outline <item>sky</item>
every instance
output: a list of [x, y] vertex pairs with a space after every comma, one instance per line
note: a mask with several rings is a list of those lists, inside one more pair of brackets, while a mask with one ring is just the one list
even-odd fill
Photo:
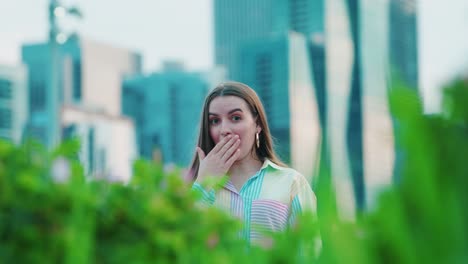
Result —
[[[144, 61], [145, 72], [157, 71], [164, 60], [178, 60], [184, 62], [188, 70], [208, 70], [213, 67], [213, 23], [212, 0], [62, 0], [63, 4], [79, 6], [84, 14], [84, 20], [68, 19], [61, 22], [67, 31], [78, 30], [83, 36], [112, 45], [133, 50], [142, 53]], [[425, 98], [426, 108], [430, 113], [439, 109], [439, 87], [451, 79], [454, 75], [463, 71], [468, 72], [468, 0], [418, 0], [418, 12], [420, 83]], [[0, 4], [0, 64], [17, 64], [21, 61], [20, 48], [22, 43], [41, 42], [46, 40], [48, 27], [47, 14], [48, 0], [2, 0]]]
[[[61, 0], [62, 4], [70, 6], [74, 5], [79, 7], [84, 15], [82, 20], [68, 18], [61, 21], [64, 29], [69, 32], [76, 31], [89, 38], [118, 47], [126, 48], [142, 53], [144, 62], [144, 68], [147, 72], [158, 70], [164, 60], [182, 60], [188, 69], [210, 69], [213, 64], [213, 48], [211, 0], [87, 0]], [[22, 43], [41, 42], [46, 41], [48, 29], [48, 7], [49, 0], [2, 0], [0, 4], [0, 64], [15, 64], [21, 61], [20, 47]]]
[[440, 87], [450, 81], [457, 75], [463, 74], [468, 77], [468, 0], [419, 0], [418, 10], [419, 14], [418, 22], [419, 24], [419, 57], [420, 85], [423, 89], [423, 95], [427, 112], [438, 112], [440, 109]]

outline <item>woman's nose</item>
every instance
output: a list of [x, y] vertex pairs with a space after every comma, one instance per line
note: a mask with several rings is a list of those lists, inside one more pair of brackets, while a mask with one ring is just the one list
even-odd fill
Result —
[[224, 122], [221, 125], [221, 136], [225, 137], [226, 136], [232, 133], [230, 126]]

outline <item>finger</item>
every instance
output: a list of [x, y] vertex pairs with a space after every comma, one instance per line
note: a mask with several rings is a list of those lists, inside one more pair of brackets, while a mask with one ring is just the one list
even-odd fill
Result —
[[199, 147], [196, 148], [196, 149], [198, 156], [198, 157], [200, 161], [204, 159], [206, 155], [205, 154], [203, 150]]
[[[234, 136], [222, 147], [218, 153], [219, 153], [221, 158], [224, 157], [228, 149], [232, 147], [232, 146], [236, 141], [238, 138], [237, 134], [236, 136]], [[227, 160], [227, 157], [226, 158]]]
[[235, 161], [239, 158], [240, 153], [240, 149], [238, 147], [233, 154], [226, 162], [226, 165], [229, 169]]
[[215, 147], [212, 149], [210, 153], [211, 153], [215, 154], [219, 152], [226, 143], [229, 142], [229, 141], [232, 137], [232, 135], [229, 135], [227, 136], [217, 143]]
[[233, 154], [238, 148], [240, 144], [240, 139], [236, 139], [232, 141], [234, 141], [226, 151], [223, 155], [221, 159], [224, 161], [227, 161]]

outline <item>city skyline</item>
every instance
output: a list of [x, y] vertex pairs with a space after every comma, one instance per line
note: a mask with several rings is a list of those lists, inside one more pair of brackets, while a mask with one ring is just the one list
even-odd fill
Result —
[[[75, 28], [84, 36], [112, 45], [134, 50], [142, 54], [145, 73], [161, 69], [164, 60], [181, 60], [190, 70], [207, 69], [214, 67], [213, 0], [189, 1], [180, 0], [168, 1], [159, 0], [115, 1], [68, 0], [62, 2], [68, 5], [72, 4], [80, 7], [84, 14], [84, 20], [67, 22], [66, 28]], [[468, 68], [468, 35], [463, 33], [468, 23], [468, 19], [465, 15], [468, 11], [468, 2], [461, 0], [452, 0], [449, 5], [435, 0], [421, 0], [417, 3], [419, 14], [418, 19], [419, 57], [420, 71], [419, 82], [428, 112], [435, 112], [441, 107], [437, 94], [441, 86]], [[21, 62], [20, 53], [22, 44], [46, 41], [48, 27], [47, 20], [47, 8], [48, 0], [19, 0], [1, 3], [0, 12], [0, 31], [2, 42], [0, 53], [0, 63], [13, 65]], [[105, 11], [112, 4], [112, 14]], [[172, 30], [166, 29], [169, 24]]]
[[[235, 3], [228, 0], [206, 0], [214, 4], [213, 35], [215, 52], [204, 46], [220, 66], [225, 66], [229, 77], [247, 84], [257, 91], [264, 104], [273, 137], [279, 140], [277, 151], [282, 159], [310, 179], [321, 169], [329, 168], [340, 192], [346, 194], [340, 200], [353, 201], [341, 211], [350, 213], [365, 209], [382, 187], [392, 183], [395, 147], [392, 120], [387, 94], [390, 82], [390, 69], [401, 70], [403, 79], [421, 90], [418, 83], [427, 89], [434, 81], [424, 86], [424, 77], [431, 73], [431, 66], [445, 66], [448, 74], [456, 74], [458, 70], [447, 65], [451, 49], [432, 51], [433, 55], [443, 54], [436, 63], [421, 64], [420, 60], [429, 60], [421, 51], [433, 43], [417, 21], [423, 21], [420, 16], [428, 17], [429, 12], [421, 12], [414, 0], [325, 0], [311, 4], [310, 0], [247, 0]], [[152, 6], [142, 0], [132, 4], [137, 8], [124, 10], [125, 3], [100, 2], [101, 6], [86, 10], [91, 4], [62, 1], [63, 5], [79, 4], [84, 15], [110, 9], [115, 17], [100, 14], [82, 22], [67, 20], [62, 29], [77, 28], [77, 34], [65, 41], [54, 29], [50, 39], [56, 39], [59, 46], [49, 45], [46, 39], [22, 42], [22, 61], [29, 67], [30, 120], [25, 131], [41, 139], [52, 148], [63, 135], [79, 135], [84, 141], [82, 157], [90, 174], [108, 174], [127, 179], [130, 166], [111, 172], [112, 163], [130, 163], [136, 153], [150, 159], [161, 156], [164, 164], [186, 165], [196, 137], [191, 128], [196, 126], [204, 94], [215, 85], [200, 75], [205, 69], [183, 57], [151, 57], [134, 43], [143, 45], [154, 44], [151, 51], [161, 51], [158, 47], [174, 42], [173, 52], [183, 46], [188, 54], [197, 47], [196, 39], [211, 39], [184, 23], [198, 19], [194, 16], [184, 17], [175, 6], [166, 5], [165, 17], [159, 16], [154, 7], [162, 7], [161, 1]], [[123, 130], [127, 141], [119, 147], [133, 150], [126, 156], [113, 156], [108, 153], [127, 153], [113, 150], [105, 132]], [[427, 112], [436, 111], [437, 99], [434, 86], [430, 93], [420, 92], [425, 99]], [[447, 35], [432, 33], [430, 37], [443, 38], [450, 44], [463, 42], [463, 37], [453, 42], [455, 33]], [[169, 67], [156, 78], [159, 68], [153, 66], [156, 61]], [[18, 90], [10, 87], [7, 80], [4, 90], [7, 95]], [[54, 2], [52, 18], [62, 19]], [[448, 24], [436, 20], [440, 28], [449, 31]], [[178, 115], [184, 108], [195, 116]], [[163, 23], [165, 27], [162, 33], [156, 30]], [[431, 75], [439, 78], [443, 70]], [[10, 35], [21, 31], [4, 31]], [[123, 120], [122, 116], [130, 116], [132, 120]], [[211, 70], [217, 67], [205, 62]], [[110, 30], [98, 31], [110, 25]], [[109, 115], [102, 119], [101, 111]], [[127, 92], [135, 98], [123, 96]], [[122, 112], [122, 104], [129, 106]], [[418, 35], [427, 37], [418, 41]], [[172, 17], [175, 12], [182, 17]], [[201, 56], [202, 61], [211, 56]], [[7, 109], [4, 116], [11, 116]], [[123, 33], [113, 35], [116, 30]], [[69, 108], [70, 103], [78, 107]]]
[[[80, 8], [84, 16], [82, 20], [68, 19], [62, 21], [66, 29], [75, 29], [82, 36], [109, 45], [135, 51], [143, 55], [144, 68], [146, 72], [156, 71], [162, 69], [165, 60], [175, 60], [182, 61], [188, 69], [209, 69], [213, 67], [213, 42], [211, 17], [212, 17], [211, 0], [188, 1], [184, 0], [176, 0], [170, 1], [154, 0], [116, 1], [105, 0], [101, 1], [83, 0], [62, 0], [63, 5], [74, 5]], [[16, 64], [21, 62], [21, 45], [32, 43], [40, 43], [46, 41], [49, 28], [47, 15], [49, 0], [19, 0], [0, 3], [0, 37], [2, 41], [2, 48], [0, 52], [0, 63]], [[106, 8], [111, 5], [113, 13], [106, 14]], [[171, 25], [171, 31], [166, 28]], [[190, 38], [190, 42], [185, 41]]]

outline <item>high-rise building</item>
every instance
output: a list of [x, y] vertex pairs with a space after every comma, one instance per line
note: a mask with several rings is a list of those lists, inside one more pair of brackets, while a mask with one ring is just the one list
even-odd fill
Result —
[[[323, 130], [326, 130], [326, 99], [327, 95], [326, 90], [326, 73], [325, 44], [325, 0], [316, 0], [312, 1], [308, 0], [285, 0], [274, 2], [278, 4], [277, 11], [277, 19], [280, 26], [278, 28], [280, 32], [286, 32], [291, 31], [300, 33], [305, 37], [308, 48], [308, 54], [311, 66], [310, 68], [312, 79], [315, 84], [314, 92], [317, 100], [316, 102], [319, 109], [320, 123]], [[326, 137], [326, 133], [322, 136]]]
[[326, 26], [327, 94], [327, 119], [331, 172], [337, 191], [338, 198], [342, 213], [352, 217], [355, 211], [363, 210], [372, 205], [379, 190], [384, 186], [392, 183], [392, 178], [395, 153], [393, 126], [388, 99], [389, 55], [389, 3], [384, 1], [327, 0]]
[[[416, 0], [391, 0], [389, 8], [389, 32], [390, 80], [390, 86], [395, 83], [403, 83], [420, 94], [419, 87], [418, 47], [417, 30], [417, 5]], [[394, 168], [394, 181], [399, 183], [402, 172], [401, 170], [406, 159], [398, 146], [396, 150], [396, 157]], [[394, 123], [396, 130], [398, 127], [398, 121], [394, 119]]]
[[198, 73], [184, 71], [183, 66], [175, 67], [170, 63], [171, 67], [167, 67], [162, 71], [147, 75], [132, 76], [123, 83], [123, 113], [135, 120], [139, 150], [140, 155], [148, 159], [160, 159], [165, 166], [175, 165], [184, 167], [188, 165], [194, 153], [197, 139], [199, 122], [204, 99], [211, 85]]
[[271, 133], [277, 142], [277, 150], [283, 160], [305, 175], [309, 179], [311, 179], [317, 167], [321, 142], [321, 130], [314, 82], [310, 74], [312, 66], [309, 59], [309, 51], [306, 39], [302, 34], [291, 32], [291, 33], [250, 42], [242, 45], [239, 59], [243, 67], [240, 73], [240, 80], [250, 85], [258, 94], [265, 108]]
[[[372, 1], [338, 0], [310, 1], [304, 0], [252, 1], [244, 2], [239, 9], [225, 0], [215, 1], [215, 35], [216, 63], [226, 65], [230, 77], [247, 83], [255, 88], [264, 100], [267, 112], [275, 121], [275, 109], [277, 102], [272, 101], [283, 88], [282, 96], [288, 96], [288, 82], [295, 78], [288, 75], [294, 65], [283, 62], [282, 67], [273, 65], [280, 64], [280, 41], [271, 41], [290, 32], [297, 32], [306, 38], [307, 53], [302, 54], [308, 58], [312, 92], [318, 116], [310, 115], [306, 122], [314, 123], [319, 119], [320, 138], [317, 142], [318, 158], [310, 162], [317, 164], [318, 169], [325, 168], [330, 170], [343, 214], [353, 217], [355, 212], [371, 206], [379, 190], [391, 182], [395, 160], [395, 149], [393, 125], [388, 103], [388, 91], [391, 67], [407, 73], [400, 73], [405, 78], [416, 80], [417, 71], [415, 43], [415, 27], [406, 30], [401, 24], [409, 25], [415, 21], [411, 14], [415, 14], [413, 5], [399, 1], [404, 10], [414, 10], [408, 14], [397, 10], [393, 1]], [[273, 130], [278, 139], [280, 154], [291, 157], [292, 144], [288, 139], [286, 124], [282, 132]], [[284, 104], [283, 111], [289, 114], [291, 105]], [[398, 41], [398, 34], [409, 35]], [[272, 50], [276, 50], [276, 56], [271, 56]], [[407, 66], [404, 60], [412, 60]], [[263, 15], [258, 13], [259, 8], [263, 10]], [[401, 42], [408, 43], [405, 49]], [[250, 34], [256, 30], [261, 33]], [[230, 56], [221, 55], [228, 52]], [[295, 99], [289, 98], [289, 103]]]
[[[102, 176], [123, 180], [129, 180], [132, 162], [135, 158], [136, 152], [131, 150], [135, 147], [135, 141], [132, 121], [121, 117], [121, 84], [125, 76], [141, 72], [141, 56], [131, 51], [100, 43], [75, 35], [57, 49], [58, 57], [57, 61], [58, 66], [54, 76], [58, 84], [58, 95], [51, 92], [51, 50], [48, 43], [24, 45], [22, 49], [23, 60], [30, 70], [29, 86], [30, 94], [29, 100], [30, 110], [30, 117], [27, 135], [39, 140], [50, 147], [53, 143], [49, 127], [58, 127], [64, 138], [71, 135], [78, 135], [83, 144], [82, 148], [89, 151], [82, 151], [82, 160], [89, 175], [99, 173], [94, 168], [93, 163], [96, 152], [105, 153], [105, 162], [102, 166], [106, 172], [112, 171], [114, 166], [126, 166], [128, 169], [119, 169], [118, 176], [112, 175]], [[127, 151], [113, 151], [116, 140], [129, 147]], [[113, 141], [99, 141], [100, 136], [106, 133], [114, 135]], [[55, 109], [50, 109], [50, 100], [57, 100]], [[52, 113], [61, 113], [58, 115]]]
[[346, 146], [345, 150], [350, 158], [350, 169], [356, 205], [359, 210], [365, 208], [365, 192], [363, 154], [363, 105], [362, 101], [363, 93], [362, 80], [363, 76], [362, 65], [362, 35], [363, 27], [360, 23], [363, 12], [361, 2], [357, 0], [347, 0], [346, 4], [348, 12], [349, 32], [352, 43], [352, 51], [353, 57], [352, 62], [350, 86], [347, 116], [346, 133]]
[[2, 138], [13, 142], [17, 144], [21, 143], [27, 123], [28, 114], [28, 88], [27, 90], [28, 73], [26, 67], [22, 65], [14, 66], [4, 65], [0, 65], [0, 138]]
[[119, 115], [111, 115], [101, 111], [97, 111], [78, 105], [73, 105], [67, 104], [62, 107], [61, 120], [62, 133], [64, 139], [75, 137], [79, 139], [82, 146], [79, 153], [79, 157], [85, 170], [86, 174], [95, 178], [117, 181], [128, 182], [132, 175], [132, 164], [138, 157], [134, 122], [129, 118]]
[[228, 78], [233, 79], [237, 78], [236, 70], [238, 63], [238, 59], [239, 45], [243, 42], [269, 36], [274, 30], [276, 20], [274, 11], [275, 5], [275, 1], [269, 0], [241, 0], [237, 1], [223, 0], [214, 0], [214, 16], [215, 64], [223, 66], [227, 69]]
[[[79, 104], [98, 109], [112, 115], [121, 115], [121, 82], [125, 76], [141, 72], [141, 55], [124, 49], [101, 43], [82, 37], [74, 36], [65, 43], [59, 47], [59, 72], [55, 73], [59, 81], [60, 103], [66, 103]], [[49, 98], [48, 90], [49, 80], [50, 49], [47, 43], [27, 44], [23, 46], [22, 53], [23, 60], [31, 70], [30, 86], [32, 91], [30, 100], [32, 106], [31, 113], [37, 114], [44, 108], [45, 100]]]
[[346, 2], [346, 0], [328, 0], [326, 3], [325, 26], [327, 29], [325, 42], [326, 44], [326, 52], [327, 106], [326, 111], [328, 144], [330, 159], [330, 171], [335, 187], [340, 211], [349, 214], [353, 218], [356, 205], [350, 163], [351, 163], [348, 151], [347, 125], [350, 121], [348, 116], [352, 76], [353, 62], [353, 44]]
[[417, 5], [416, 0], [391, 0], [389, 8], [389, 43], [390, 47], [389, 51], [390, 55], [390, 66], [393, 73], [392, 78], [398, 78], [412, 88], [417, 90], [419, 88], [418, 81], [418, 53], [417, 49], [418, 45], [417, 35]]
[[[320, 124], [313, 124], [319, 126], [322, 132], [326, 129], [325, 109], [326, 105], [326, 95], [324, 25], [324, 16], [325, 8], [323, 0], [312, 1], [304, 0], [265, 0], [241, 1], [215, 0], [214, 4], [215, 30], [215, 63], [226, 67], [230, 79], [242, 81], [252, 86], [263, 87], [257, 89], [263, 90], [261, 97], [265, 101], [267, 114], [275, 117], [273, 106], [268, 104], [269, 98], [274, 97], [273, 93], [281, 93], [286, 96], [290, 96], [288, 83], [292, 78], [290, 73], [297, 72], [296, 66], [288, 63], [281, 66], [276, 66], [276, 62], [272, 63], [267, 56], [262, 59], [266, 62], [254, 62], [250, 60], [246, 66], [246, 53], [250, 44], [254, 42], [261, 43], [265, 46], [250, 47], [257, 53], [255, 57], [261, 57], [260, 52], [263, 48], [267, 53], [278, 48], [279, 39], [290, 36], [291, 31], [295, 33], [293, 39], [301, 35], [306, 44], [307, 52], [302, 53], [308, 60], [309, 79], [314, 83], [310, 85], [318, 108]], [[292, 148], [296, 147], [286, 140], [289, 136], [289, 127], [283, 126], [273, 131], [273, 136], [284, 139], [278, 141], [278, 151], [286, 160], [290, 160]], [[251, 78], [246, 78], [251, 70], [253, 74], [258, 74], [262, 67], [270, 67], [271, 62], [275, 71], [274, 76], [275, 81], [273, 85], [265, 83], [260, 85]], [[285, 116], [289, 115], [290, 109], [285, 105], [282, 110]], [[289, 57], [286, 53], [289, 49], [285, 46], [282, 51], [284, 56]], [[308, 164], [315, 164], [317, 160], [310, 160]], [[251, 65], [264, 65], [257, 69]], [[275, 90], [269, 90], [271, 86], [276, 86]], [[313, 123], [315, 117], [310, 117]], [[278, 83], [287, 84], [282, 86]]]
[[[311, 1], [307, 0], [242, 0], [233, 2], [228, 0], [214, 0], [214, 7], [215, 45], [215, 64], [226, 67], [229, 79], [238, 79], [238, 69], [242, 67], [239, 63], [238, 59], [241, 45], [246, 42], [271, 37], [275, 35], [282, 35], [286, 34], [290, 31], [294, 31], [305, 35], [306, 39], [311, 41], [312, 46], [323, 46], [323, 39], [324, 25], [323, 21], [324, 5], [324, 0]], [[311, 56], [316, 56], [316, 53], [311, 53]]]
[[395, 146], [395, 139], [392, 116], [390, 110], [388, 94], [391, 52], [392, 48], [389, 45], [391, 19], [388, 12], [389, 8], [389, 1], [363, 1], [360, 19], [362, 27], [361, 32], [361, 60], [362, 84], [361, 89], [363, 148], [363, 176], [365, 199], [365, 208], [372, 209], [376, 202], [378, 194], [392, 183], [393, 171], [398, 150]]

